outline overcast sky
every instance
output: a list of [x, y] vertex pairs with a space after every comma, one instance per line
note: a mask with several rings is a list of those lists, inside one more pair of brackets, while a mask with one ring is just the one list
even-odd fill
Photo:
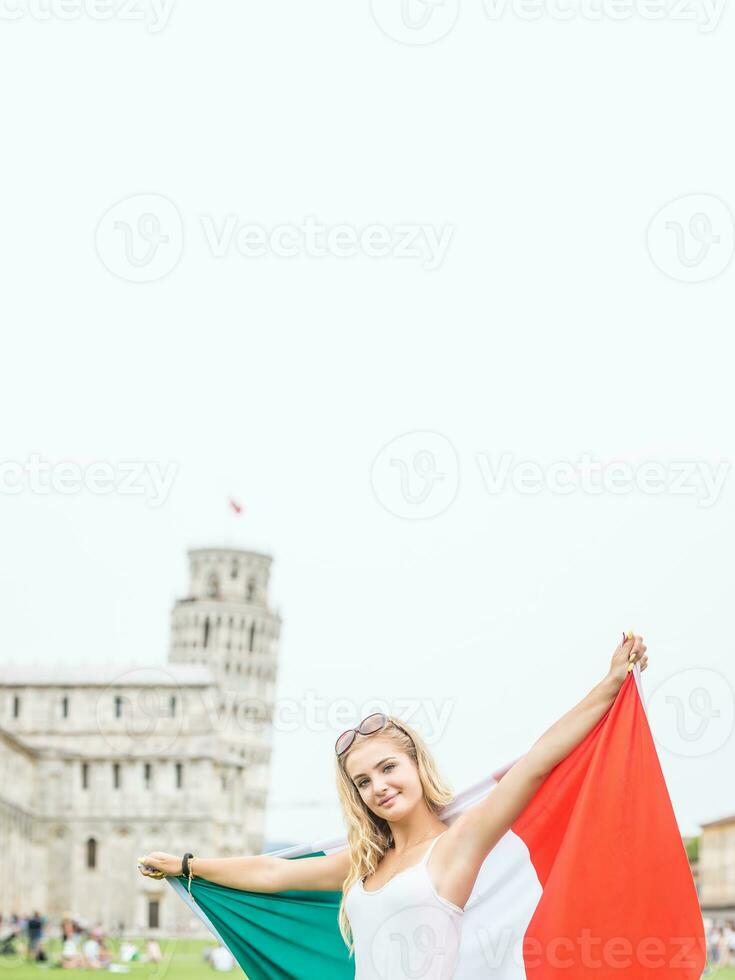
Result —
[[[644, 634], [651, 663], [643, 677], [654, 735], [682, 833], [734, 811], [733, 662], [732, 263], [735, 190], [731, 117], [733, 17], [704, 2], [654, 21], [639, 0], [619, 19], [581, 3], [567, 20], [548, 2], [533, 21], [495, 3], [393, 8], [382, 3], [155, 5], [146, 0], [103, 19], [91, 0], [73, 16], [22, 0], [5, 9], [0, 44], [6, 141], [0, 258], [4, 267], [3, 451], [0, 661], [164, 663], [172, 602], [187, 591], [187, 547], [237, 545], [273, 555], [271, 601], [283, 618], [277, 695], [302, 721], [276, 730], [266, 836], [281, 841], [342, 833], [332, 771], [334, 737], [381, 702], [423, 730], [456, 791], [516, 757], [603, 677], [622, 630]], [[327, 708], [346, 698], [347, 723], [309, 715], [308, 698]], [[238, 519], [226, 508], [228, 494], [246, 506]]]

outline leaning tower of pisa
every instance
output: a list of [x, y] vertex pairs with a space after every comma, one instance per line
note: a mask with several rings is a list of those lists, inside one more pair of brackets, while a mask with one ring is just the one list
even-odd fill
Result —
[[136, 857], [151, 849], [219, 856], [262, 853], [280, 622], [268, 603], [270, 556], [230, 547], [190, 550], [188, 593], [173, 604], [168, 662], [82, 665], [73, 663], [0, 665], [0, 842], [11, 859], [12, 886], [0, 887], [0, 913], [27, 912], [36, 907], [54, 920], [67, 910], [84, 921], [135, 935], [187, 934], [201, 926], [165, 881], [140, 877], [136, 869]]
[[230, 548], [198, 548], [189, 551], [189, 594], [175, 602], [172, 612], [169, 662], [204, 666], [210, 668], [217, 690], [217, 702], [211, 706], [209, 714], [222, 757], [222, 790], [227, 793], [227, 771], [234, 764], [242, 768], [244, 783], [239, 792], [239, 799], [247, 810], [248, 822], [246, 840], [235, 824], [222, 842], [224, 852], [240, 852], [243, 846], [258, 844], [262, 839], [267, 784], [270, 762], [273, 709], [281, 621], [277, 613], [269, 607], [268, 594], [271, 557], [257, 552]]

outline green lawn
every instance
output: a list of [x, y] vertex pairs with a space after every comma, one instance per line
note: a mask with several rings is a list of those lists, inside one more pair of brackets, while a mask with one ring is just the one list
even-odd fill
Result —
[[[217, 944], [213, 936], [211, 940], [172, 939], [160, 939], [159, 943], [163, 958], [159, 964], [132, 962], [128, 964], [130, 972], [119, 976], [137, 980], [190, 980], [207, 977], [217, 972], [202, 960], [203, 948]], [[0, 979], [5, 980], [39, 980], [39, 975], [49, 971], [56, 976], [68, 978], [84, 977], [88, 980], [91, 973], [109, 975], [108, 971], [64, 970], [55, 969], [52, 964], [60, 959], [61, 943], [59, 939], [45, 940], [44, 946], [50, 958], [48, 964], [30, 964], [21, 956], [0, 957]], [[710, 971], [706, 976], [706, 980], [735, 980], [735, 968], [729, 967]], [[242, 979], [244, 975], [237, 965], [231, 973], [232, 977]], [[115, 955], [119, 947], [119, 940], [111, 940], [110, 945]], [[131, 940], [142, 950], [144, 946], [144, 939]]]
[[[91, 975], [128, 977], [133, 980], [193, 980], [200, 977], [225, 976], [229, 974], [219, 974], [203, 961], [202, 954], [204, 947], [218, 945], [213, 936], [210, 940], [174, 939], [159, 939], [162, 959], [158, 964], [133, 961], [125, 965], [129, 967], [129, 974], [111, 974], [106, 970], [56, 969], [53, 964], [60, 960], [61, 944], [60, 939], [45, 940], [44, 947], [49, 957], [48, 962], [39, 964], [30, 963], [22, 956], [0, 957], [0, 977], [4, 980], [38, 980], [42, 974], [50, 972], [54, 976], [70, 979], [84, 976], [88, 980]], [[113, 952], [117, 955], [120, 941], [112, 939], [108, 942]], [[243, 973], [237, 964], [229, 975], [242, 979]], [[144, 939], [130, 940], [143, 951]], [[114, 954], [113, 960], [119, 962]]]

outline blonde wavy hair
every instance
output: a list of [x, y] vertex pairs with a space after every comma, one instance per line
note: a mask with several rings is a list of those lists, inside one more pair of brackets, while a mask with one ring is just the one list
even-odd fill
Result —
[[[345, 897], [350, 888], [357, 880], [374, 873], [381, 859], [394, 843], [388, 822], [369, 810], [346, 771], [346, 761], [353, 748], [371, 735], [366, 736], [356, 733], [354, 741], [347, 751], [335, 759], [338, 796], [345, 819], [350, 857], [350, 869], [344, 883], [338, 918], [340, 931], [352, 957], [354, 950], [354, 940], [345, 907]], [[454, 793], [438, 772], [435, 762], [421, 736], [406, 723], [389, 715], [385, 728], [374, 734], [379, 737], [389, 739], [412, 759], [417, 769], [426, 805], [437, 814], [443, 807], [454, 799]]]

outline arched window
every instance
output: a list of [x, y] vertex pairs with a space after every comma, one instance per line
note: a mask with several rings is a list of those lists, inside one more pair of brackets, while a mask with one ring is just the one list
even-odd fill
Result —
[[254, 599], [255, 595], [256, 583], [254, 578], [250, 578], [247, 584], [246, 601], [250, 602]]
[[253, 652], [254, 648], [255, 634], [256, 627], [254, 621], [250, 626], [248, 646], [249, 652]]
[[151, 764], [146, 762], [144, 765], [143, 776], [144, 774], [144, 784], [146, 789], [150, 789], [152, 781], [152, 768]]
[[113, 788], [120, 788], [120, 764], [116, 762], [113, 765]]
[[13, 718], [18, 718], [20, 713], [20, 707], [21, 703], [20, 701], [20, 697], [16, 695], [13, 699]]
[[170, 698], [170, 714], [172, 717], [175, 716], [176, 710], [176, 696], [172, 695]]
[[68, 696], [64, 696], [61, 701], [62, 709], [62, 717], [67, 718], [68, 716], [69, 700]]
[[89, 869], [95, 869], [97, 865], [97, 841], [91, 837], [86, 841], [86, 867]]
[[81, 768], [82, 788], [87, 790], [89, 783], [89, 767], [87, 762], [82, 762]]
[[216, 572], [211, 572], [208, 577], [207, 591], [208, 597], [215, 598], [219, 596], [219, 580]]
[[122, 706], [123, 700], [121, 696], [116, 696], [114, 700], [115, 708], [115, 717], [119, 719], [122, 715]]
[[204, 622], [203, 645], [205, 649], [207, 647], [210, 633], [210, 621], [208, 616]]
[[239, 570], [239, 564], [237, 559], [232, 559], [231, 567], [230, 571], [231, 579], [235, 580], [238, 576]]
[[183, 784], [183, 767], [182, 763], [178, 762], [175, 764], [176, 780], [176, 788], [181, 788]]

